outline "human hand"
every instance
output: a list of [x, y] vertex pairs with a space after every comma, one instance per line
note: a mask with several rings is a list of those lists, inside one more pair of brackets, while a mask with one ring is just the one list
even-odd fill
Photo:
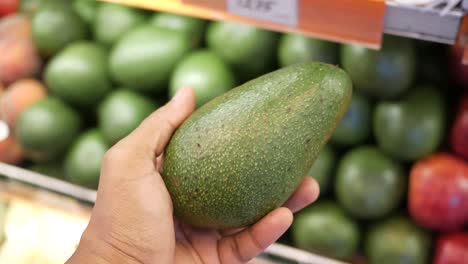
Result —
[[306, 177], [297, 190], [283, 206], [271, 212], [255, 224], [244, 229], [219, 231], [194, 228], [174, 218], [171, 199], [160, 174], [163, 151], [177, 127], [194, 111], [195, 97], [192, 89], [182, 88], [172, 100], [145, 119], [138, 128], [111, 148], [106, 154], [103, 161], [97, 198], [89, 224], [74, 255], [69, 259], [68, 264], [81, 263], [189, 263], [245, 263], [254, 258], [283, 234], [291, 224], [293, 217], [292, 212], [299, 210], [317, 199], [319, 191], [318, 184], [310, 177]]

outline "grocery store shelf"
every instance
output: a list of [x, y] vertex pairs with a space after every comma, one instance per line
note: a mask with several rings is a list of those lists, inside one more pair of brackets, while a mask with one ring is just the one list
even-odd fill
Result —
[[389, 34], [430, 41], [451, 44], [455, 42], [462, 17], [463, 19], [464, 11], [460, 8], [456, 8], [441, 16], [442, 8], [428, 9], [417, 7], [402, 6], [390, 3], [387, 3], [384, 25], [384, 32]]
[[38, 173], [14, 166], [4, 163], [0, 162], [0, 175], [25, 183], [40, 187], [44, 189], [52, 191], [72, 197], [82, 201], [94, 203], [96, 199], [96, 191], [78, 186], [65, 181], [49, 177]]
[[316, 255], [288, 246], [281, 244], [275, 243], [266, 249], [264, 253], [269, 253], [273, 255], [287, 259], [294, 260], [299, 263], [310, 264], [348, 264], [345, 262], [334, 260]]
[[[300, 23], [296, 26], [275, 23], [249, 17], [244, 17], [228, 12], [227, 4], [228, 0], [215, 2], [204, 0], [183, 0], [192, 4], [185, 4], [180, 0], [160, 0], [156, 1], [138, 0], [102, 0], [135, 6], [148, 9], [152, 9], [217, 20], [221, 19], [249, 23], [265, 28], [278, 31], [304, 33], [319, 38], [346, 43], [358, 43], [373, 48], [378, 48], [380, 44], [380, 35], [384, 33], [442, 43], [453, 44], [456, 39], [460, 23], [465, 13], [462, 7], [468, 7], [468, 0], [463, 1], [461, 5], [448, 11], [442, 6], [431, 8], [412, 6], [403, 6], [391, 1], [383, 2], [369, 0], [365, 1], [343, 1], [341, 6], [333, 1], [329, 2], [319, 1], [298, 1], [297, 15]], [[211, 3], [212, 9], [202, 3]], [[375, 3], [381, 3], [381, 8]], [[346, 9], [342, 6], [346, 4]], [[332, 10], [336, 10], [335, 15]]]

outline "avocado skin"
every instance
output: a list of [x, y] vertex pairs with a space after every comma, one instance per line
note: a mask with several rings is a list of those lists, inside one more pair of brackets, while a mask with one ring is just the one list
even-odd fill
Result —
[[212, 100], [192, 114], [179, 128], [172, 138], [166, 150], [163, 171], [163, 177], [172, 199], [176, 216], [194, 226], [220, 229], [240, 227], [252, 224], [272, 210], [283, 204], [299, 185], [330, 136], [349, 105], [352, 94], [351, 80], [345, 72], [334, 66], [315, 62], [311, 62], [287, 67], [265, 75], [244, 84]]

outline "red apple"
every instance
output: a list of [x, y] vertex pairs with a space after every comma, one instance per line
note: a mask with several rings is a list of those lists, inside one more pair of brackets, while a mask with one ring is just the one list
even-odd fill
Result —
[[408, 205], [410, 213], [413, 218], [418, 224], [431, 229], [445, 231], [452, 231], [461, 229], [468, 222], [468, 165], [465, 161], [450, 154], [438, 153], [416, 163], [411, 170], [409, 184], [409, 194]]
[[433, 264], [468, 264], [468, 233], [467, 232], [463, 233], [459, 233], [443, 235], [438, 238], [436, 246], [436, 251], [434, 259]]
[[0, 3], [0, 17], [5, 16], [9, 14], [15, 13], [18, 9], [19, 5], [19, 0], [1, 0]]
[[451, 132], [451, 147], [454, 151], [454, 152], [458, 154], [467, 160], [468, 160], [468, 94], [466, 94], [461, 98], [459, 109], [454, 123]]
[[452, 77], [455, 81], [456, 82], [461, 85], [465, 88], [468, 89], [468, 65], [463, 64], [462, 61], [464, 49], [462, 46], [453, 45], [451, 49], [450, 59], [449, 63], [450, 73]]

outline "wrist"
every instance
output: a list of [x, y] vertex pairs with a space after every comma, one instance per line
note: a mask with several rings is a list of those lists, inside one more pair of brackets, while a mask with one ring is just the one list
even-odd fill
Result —
[[84, 263], [103, 264], [112, 264], [116, 263], [129, 264], [145, 264], [144, 262], [133, 256], [127, 252], [111, 244], [95, 235], [93, 232], [87, 229], [83, 234], [77, 249], [70, 259], [65, 264], [80, 264]]

